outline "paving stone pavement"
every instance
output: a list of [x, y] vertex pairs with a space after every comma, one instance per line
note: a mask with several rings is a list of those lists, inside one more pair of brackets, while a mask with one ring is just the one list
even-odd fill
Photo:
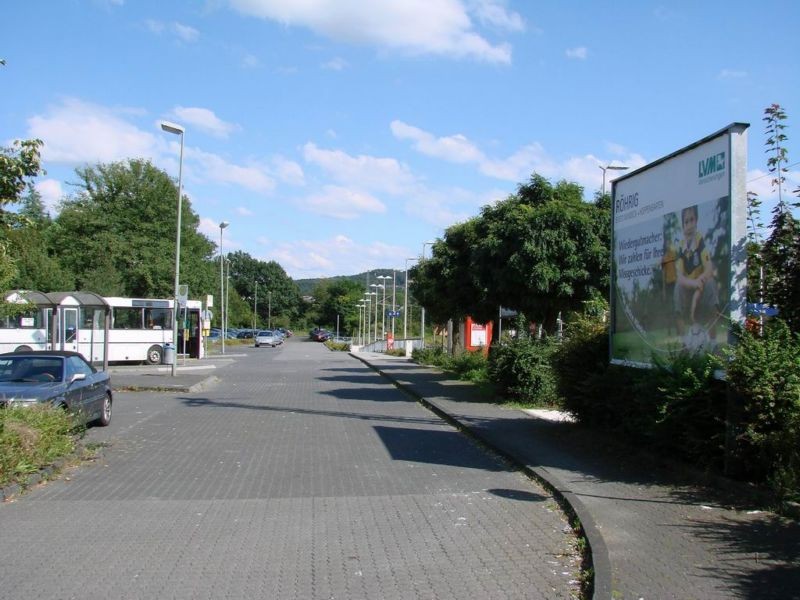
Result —
[[77, 468], [0, 506], [0, 598], [217, 598], [370, 598], [572, 598], [578, 590], [574, 537], [550, 493], [498, 460], [347, 353], [331, 353], [320, 344], [295, 339], [276, 349], [252, 349], [215, 373], [220, 382], [200, 393], [117, 392], [112, 426], [88, 430], [87, 441], [108, 444], [97, 461]]
[[571, 501], [587, 527], [597, 570], [595, 598], [667, 599], [800, 598], [800, 523], [777, 516], [747, 501], [735, 485], [724, 490], [698, 484], [696, 479], [662, 461], [650, 460], [575, 424], [533, 418], [522, 412], [485, 402], [473, 385], [452, 380], [437, 370], [380, 354], [362, 353], [354, 355], [451, 418], [484, 441], [542, 476]]

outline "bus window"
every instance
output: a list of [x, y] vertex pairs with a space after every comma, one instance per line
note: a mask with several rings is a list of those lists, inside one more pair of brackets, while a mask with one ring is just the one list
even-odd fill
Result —
[[171, 310], [163, 308], [144, 308], [145, 316], [145, 323], [147, 328], [154, 329], [171, 329]]
[[142, 308], [116, 307], [113, 310], [112, 329], [143, 329]]

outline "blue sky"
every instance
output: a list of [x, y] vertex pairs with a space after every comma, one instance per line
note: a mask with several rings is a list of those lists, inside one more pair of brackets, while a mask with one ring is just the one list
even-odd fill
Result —
[[[229, 221], [223, 248], [278, 262], [294, 278], [351, 274], [374, 268], [401, 268], [450, 225], [477, 214], [481, 206], [505, 197], [535, 171], [552, 180], [564, 178], [582, 184], [588, 200], [602, 186], [602, 165], [641, 166], [737, 121], [750, 123], [749, 188], [768, 200], [775, 195], [765, 174], [763, 109], [778, 102], [788, 111], [789, 163], [800, 161], [799, 3], [793, 0], [771, 2], [768, 10], [753, 1], [631, 2], [472, 0], [13, 0], [4, 4], [0, 24], [0, 90], [0, 142], [35, 137], [43, 139], [45, 174], [36, 185], [55, 214], [60, 197], [74, 193], [75, 167], [144, 156], [177, 178], [179, 137], [162, 132], [158, 124], [164, 119], [186, 127], [183, 188], [201, 219], [201, 231], [217, 244], [221, 220]], [[793, 165], [786, 188], [800, 184], [800, 167]]]

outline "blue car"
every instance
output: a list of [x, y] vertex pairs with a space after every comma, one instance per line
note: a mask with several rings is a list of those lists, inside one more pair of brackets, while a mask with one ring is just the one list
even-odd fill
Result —
[[0, 407], [29, 406], [37, 404], [48, 404], [68, 410], [86, 423], [95, 422], [106, 427], [111, 421], [113, 399], [110, 378], [108, 372], [98, 371], [78, 353], [63, 351], [27, 351], [0, 354]]

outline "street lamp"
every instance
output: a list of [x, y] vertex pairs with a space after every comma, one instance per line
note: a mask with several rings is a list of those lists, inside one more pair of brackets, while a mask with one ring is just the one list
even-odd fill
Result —
[[178, 324], [178, 304], [180, 273], [181, 220], [182, 212], [182, 165], [184, 142], [185, 129], [180, 125], [164, 121], [161, 121], [161, 127], [163, 131], [174, 134], [179, 135], [181, 140], [179, 166], [178, 194], [177, 205], [176, 245], [175, 262], [174, 298], [173, 313], [173, 344], [174, 350], [171, 368], [171, 375], [176, 377]]
[[381, 286], [383, 289], [383, 294], [382, 305], [383, 309], [382, 314], [382, 334], [385, 340], [386, 336], [385, 318], [386, 316], [386, 288], [387, 280], [392, 279], [389, 275], [384, 275], [382, 276], [377, 276], [377, 280], [378, 279], [384, 280]]
[[268, 291], [268, 329], [272, 330], [271, 323], [271, 298], [272, 292], [270, 291], [272, 290]]
[[599, 165], [597, 166], [603, 171], [602, 190], [602, 196], [605, 197], [606, 177], [606, 170], [626, 170], [630, 167], [624, 166], [619, 166], [609, 165], [605, 166]]
[[405, 280], [404, 307], [403, 311], [404, 317], [404, 324], [403, 337], [405, 341], [407, 338], [407, 325], [408, 317], [407, 319], [408, 299], [408, 261], [413, 260], [418, 260], [415, 258], [405, 258]]
[[364, 297], [364, 302], [366, 303], [365, 310], [365, 323], [366, 333], [365, 344], [370, 344], [370, 321], [369, 317], [371, 314], [371, 292], [365, 292]]
[[[421, 348], [424, 349], [425, 347], [425, 310], [424, 306], [420, 305], [421, 311]], [[428, 242], [424, 242], [422, 246], [422, 259], [423, 263], [425, 259], [425, 247], [428, 245], [432, 245], [434, 244], [433, 240]]]
[[220, 232], [220, 244], [219, 248], [220, 266], [220, 308], [221, 334], [222, 343], [221, 348], [222, 354], [225, 354], [225, 340], [226, 336], [225, 325], [226, 321], [225, 318], [224, 285], [223, 238], [223, 230], [229, 226], [229, 222], [223, 221], [219, 224]]
[[363, 345], [363, 324], [362, 326], [363, 309], [365, 305], [360, 303], [355, 305], [359, 312], [358, 315], [359, 317], [357, 338], [359, 345]]

